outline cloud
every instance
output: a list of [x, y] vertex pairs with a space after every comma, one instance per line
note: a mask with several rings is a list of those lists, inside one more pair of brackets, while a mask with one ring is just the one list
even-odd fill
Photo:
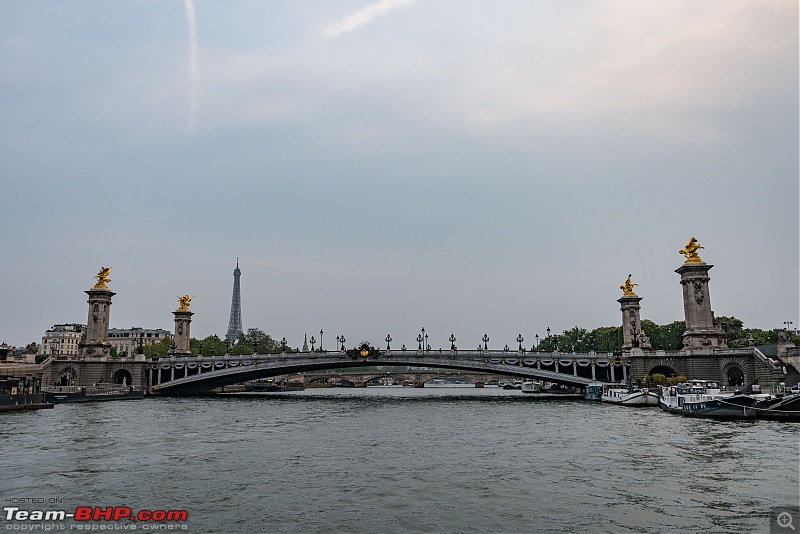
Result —
[[418, 0], [381, 0], [381, 1], [367, 6], [361, 9], [347, 15], [338, 21], [327, 26], [324, 31], [325, 38], [334, 38], [346, 33], [348, 33], [380, 16], [382, 16], [389, 12], [415, 3]]

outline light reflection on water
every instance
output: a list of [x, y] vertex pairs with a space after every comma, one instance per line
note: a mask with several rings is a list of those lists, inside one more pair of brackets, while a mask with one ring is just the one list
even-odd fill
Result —
[[668, 415], [657, 409], [636, 409], [575, 400], [549, 400], [496, 388], [360, 388], [356, 389], [310, 389], [300, 392], [189, 399], [148, 399], [141, 401], [62, 405], [50, 410], [2, 415], [1, 437], [4, 497], [69, 497], [69, 506], [130, 506], [135, 509], [187, 509], [192, 532], [579, 532], [768, 532], [768, 512], [772, 506], [797, 504], [800, 425], [772, 422], [722, 422]]

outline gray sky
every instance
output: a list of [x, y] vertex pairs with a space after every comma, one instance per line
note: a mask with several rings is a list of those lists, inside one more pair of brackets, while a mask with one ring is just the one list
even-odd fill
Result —
[[482, 1], [421, 0], [269, 2], [184, 0], [21, 2], [0, 1], [0, 172], [3, 212], [0, 234], [4, 257], [0, 287], [0, 339], [16, 345], [36, 340], [54, 323], [87, 321], [86, 291], [101, 266], [113, 266], [111, 327], [172, 328], [177, 294], [194, 294], [192, 335], [226, 334], [236, 256], [240, 257], [244, 327], [257, 327], [294, 345], [323, 328], [326, 347], [339, 335], [376, 344], [388, 334], [409, 346], [424, 325], [434, 348], [447, 345], [451, 331], [462, 349], [475, 347], [485, 332], [497, 348], [523, 333], [529, 346], [537, 333], [620, 324], [619, 286], [631, 272], [642, 300], [642, 317], [661, 323], [683, 319], [678, 250], [694, 235], [705, 248], [700, 256], [711, 265], [711, 300], [716, 314], [738, 316], [748, 327], [771, 328], [798, 322], [798, 5], [796, 0]]

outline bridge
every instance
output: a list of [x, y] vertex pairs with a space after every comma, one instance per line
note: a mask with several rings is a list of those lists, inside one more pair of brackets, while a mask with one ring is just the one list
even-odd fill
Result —
[[429, 380], [442, 379], [475, 385], [479, 383], [483, 384], [492, 379], [496, 381], [504, 377], [497, 375], [484, 373], [423, 368], [395, 367], [381, 366], [376, 368], [344, 370], [340, 369], [308, 372], [298, 376], [302, 376], [306, 387], [331, 386], [351, 385], [355, 387], [365, 387], [384, 383], [389, 379], [397, 385], [412, 385], [416, 387], [424, 387]]
[[153, 361], [146, 366], [147, 390], [150, 395], [210, 395], [215, 388], [258, 379], [304, 372], [371, 366], [404, 366], [486, 373], [539, 380], [570, 386], [584, 388], [595, 381], [608, 382], [627, 381], [630, 363], [626, 357], [607, 353], [598, 354], [594, 352], [584, 353], [484, 351], [381, 350], [364, 346], [345, 351], [330, 351], [316, 352], [211, 356], [170, 356]]

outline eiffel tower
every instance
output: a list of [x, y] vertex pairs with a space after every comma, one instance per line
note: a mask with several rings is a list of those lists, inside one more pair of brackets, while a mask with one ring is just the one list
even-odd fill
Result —
[[228, 329], [225, 338], [232, 346], [238, 340], [239, 336], [243, 331], [242, 327], [241, 308], [240, 281], [241, 271], [238, 265], [238, 257], [236, 267], [233, 273], [234, 277], [234, 281], [230, 317]]

